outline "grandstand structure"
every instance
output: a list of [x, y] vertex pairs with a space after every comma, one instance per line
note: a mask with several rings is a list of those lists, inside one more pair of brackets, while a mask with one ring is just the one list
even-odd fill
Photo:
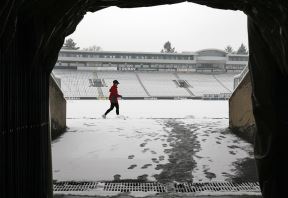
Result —
[[109, 95], [109, 89], [114, 79], [120, 81], [119, 92], [126, 99], [181, 99], [185, 98], [198, 99], [228, 99], [233, 91], [234, 76], [240, 73], [246, 67], [248, 60], [248, 55], [228, 54], [224, 51], [216, 49], [208, 49], [195, 52], [171, 53], [135, 52], [112, 52], [102, 51], [92, 52], [77, 50], [60, 50], [58, 60], [53, 71], [54, 75], [59, 79], [64, 96], [69, 99], [106, 99]]

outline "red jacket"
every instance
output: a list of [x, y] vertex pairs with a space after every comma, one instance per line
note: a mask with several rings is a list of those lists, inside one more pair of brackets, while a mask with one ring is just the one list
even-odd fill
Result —
[[122, 96], [118, 94], [117, 85], [114, 84], [110, 89], [109, 91], [110, 91], [109, 99], [111, 103], [118, 103], [118, 97]]

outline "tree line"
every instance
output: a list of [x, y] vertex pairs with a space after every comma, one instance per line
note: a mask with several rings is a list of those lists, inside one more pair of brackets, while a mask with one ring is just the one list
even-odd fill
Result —
[[[63, 45], [62, 49], [64, 49], [77, 50], [81, 48], [76, 46], [77, 45], [72, 38], [68, 38], [70, 39], [66, 39]], [[96, 45], [92, 45], [92, 46], [87, 47], [89, 48], [84, 48], [81, 50], [86, 51], [102, 51], [102, 48], [101, 47]]]
[[[236, 54], [248, 54], [248, 51], [245, 45], [242, 43], [236, 52], [235, 52], [231, 46], [232, 45], [228, 45], [225, 49], [225, 50], [227, 53]], [[80, 47], [75, 46], [77, 45], [73, 40], [72, 38], [67, 38], [64, 43], [62, 48], [65, 49], [78, 50]], [[164, 43], [163, 47], [160, 52], [163, 53], [177, 53], [174, 46], [173, 48], [172, 45], [170, 41], [168, 41]], [[87, 51], [102, 51], [102, 49], [101, 47], [96, 45], [93, 45], [87, 48], [83, 48], [82, 50]]]
[[225, 49], [226, 52], [232, 54], [248, 54], [248, 51], [245, 45], [242, 43], [238, 49], [237, 51], [234, 51], [232, 47], [230, 46], [232, 45], [228, 45]]
[[[233, 54], [248, 54], [248, 51], [245, 45], [242, 43], [238, 49], [237, 51], [234, 51], [232, 47], [230, 46], [232, 45], [228, 45], [224, 50], [225, 51], [228, 53]], [[166, 41], [164, 45], [162, 51], [161, 49], [161, 53], [177, 53], [177, 51], [176, 51], [174, 46], [173, 48], [170, 41]]]

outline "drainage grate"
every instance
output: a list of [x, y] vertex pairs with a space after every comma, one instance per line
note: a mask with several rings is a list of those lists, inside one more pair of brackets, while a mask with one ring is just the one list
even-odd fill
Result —
[[63, 182], [57, 182], [53, 183], [53, 190], [56, 191], [88, 191], [94, 189], [96, 189], [97, 185], [97, 182], [80, 182], [70, 181], [67, 181]]
[[61, 182], [55, 182], [53, 185], [54, 191], [88, 191], [94, 190], [98, 191], [115, 192], [148, 192], [163, 193], [167, 192], [186, 193], [213, 193], [217, 192], [222, 193], [247, 193], [254, 194], [260, 193], [259, 183], [255, 182], [238, 183], [222, 182], [212, 182], [194, 183], [190, 182], [176, 183], [170, 183], [164, 184], [156, 182], [134, 182], [120, 181], [92, 182], [86, 182], [66, 181]]
[[162, 184], [155, 182], [105, 182], [104, 189], [104, 191], [111, 191], [128, 192], [137, 191], [146, 192], [150, 191], [159, 192], [167, 192], [167, 190], [164, 184]]
[[260, 192], [260, 190], [259, 183], [252, 182], [244, 183], [240, 183], [220, 182], [210, 182], [208, 183], [176, 183], [174, 184], [175, 190], [175, 192], [221, 192]]

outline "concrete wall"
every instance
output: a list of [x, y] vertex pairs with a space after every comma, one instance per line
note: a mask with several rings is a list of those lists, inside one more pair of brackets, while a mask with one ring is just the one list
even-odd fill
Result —
[[254, 117], [253, 112], [251, 99], [252, 89], [250, 76], [250, 72], [248, 72], [236, 89], [234, 91], [232, 95], [229, 100], [229, 126], [232, 130], [235, 133], [241, 137], [252, 143], [254, 143], [254, 138], [255, 130], [256, 130]]
[[51, 123], [51, 134], [53, 140], [63, 132], [65, 131], [66, 127], [66, 100], [60, 88], [56, 82], [55, 76], [51, 75], [49, 81], [49, 103], [50, 107]]

